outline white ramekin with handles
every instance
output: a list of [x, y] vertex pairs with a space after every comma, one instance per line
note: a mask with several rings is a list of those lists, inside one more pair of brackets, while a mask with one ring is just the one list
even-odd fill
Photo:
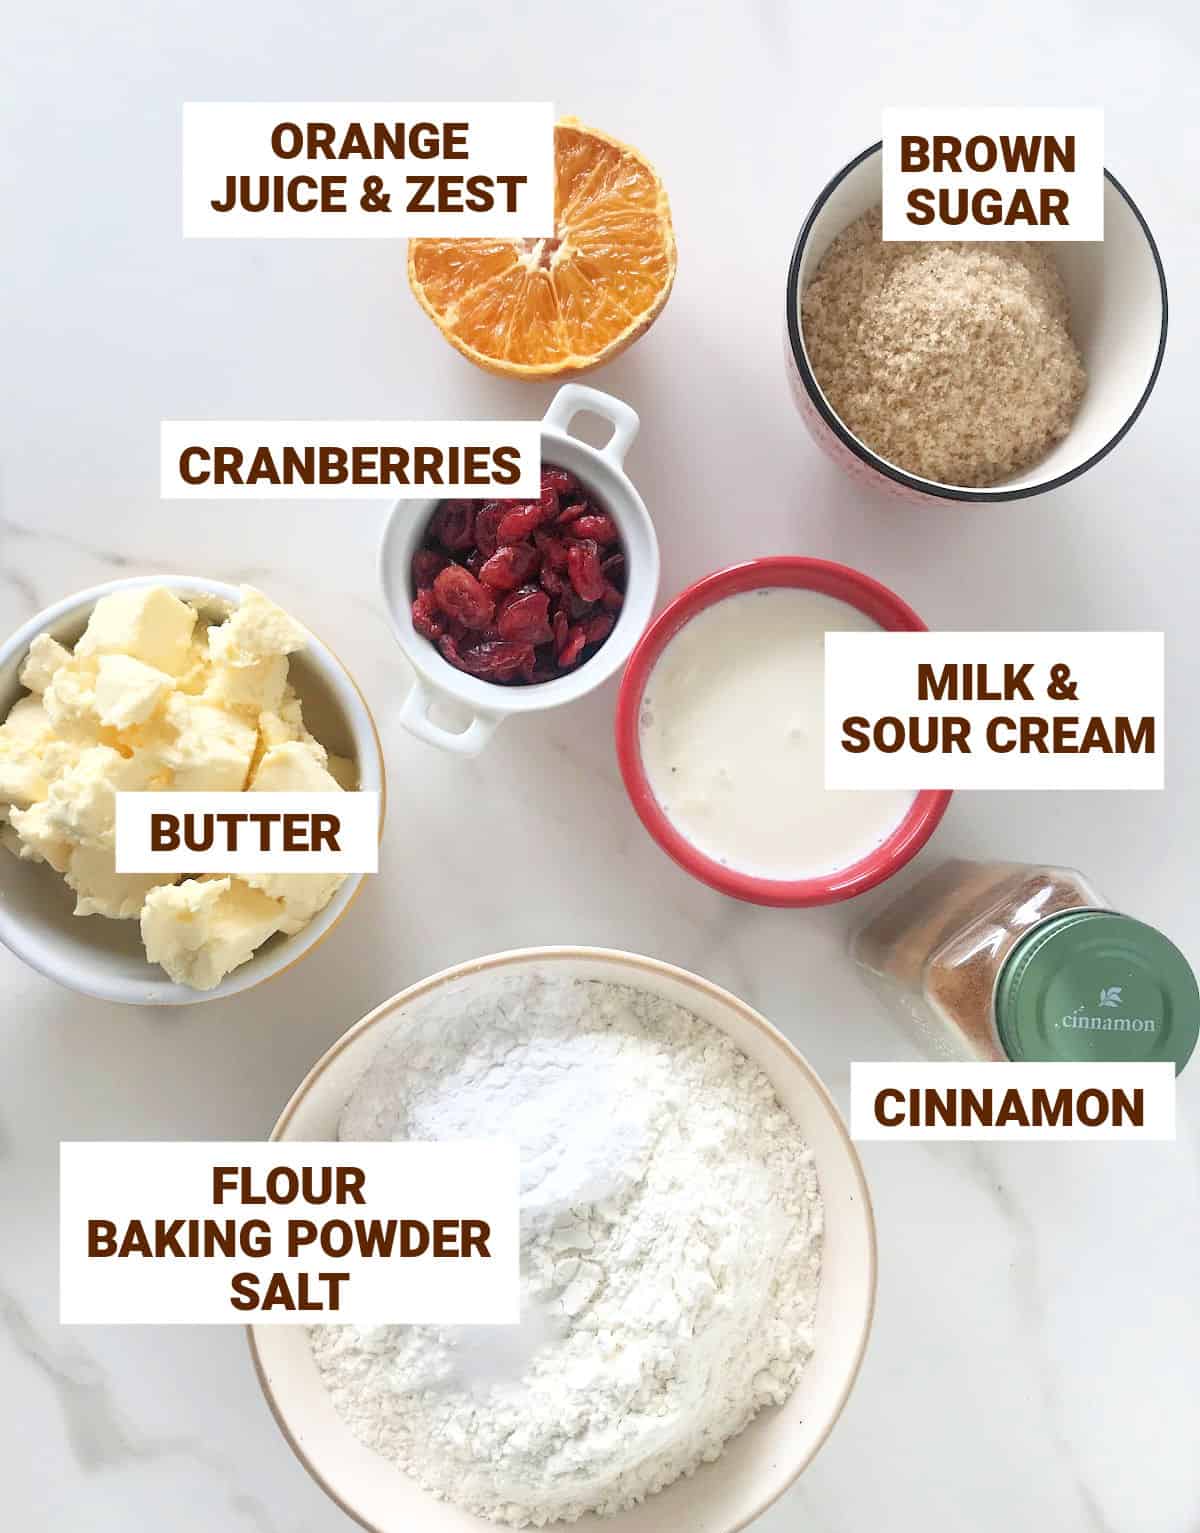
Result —
[[[626, 598], [610, 636], [596, 652], [573, 671], [548, 682], [504, 687], [455, 669], [413, 626], [411, 610], [415, 595], [410, 566], [439, 500], [399, 500], [391, 511], [383, 534], [379, 565], [384, 600], [395, 638], [416, 671], [414, 683], [399, 716], [404, 726], [419, 739], [467, 757], [481, 751], [505, 717], [557, 707], [580, 698], [620, 670], [649, 622], [659, 586], [659, 555], [656, 535], [647, 509], [624, 470], [624, 458], [639, 429], [639, 418], [632, 408], [619, 399], [584, 385], [568, 384], [559, 389], [542, 420], [542, 463], [558, 465], [573, 474], [617, 524], [626, 557]], [[614, 428], [604, 447], [596, 449], [569, 433], [573, 419], [582, 412], [599, 416]], [[462, 732], [451, 731], [429, 717], [432, 704], [446, 698], [469, 710], [472, 720]]]

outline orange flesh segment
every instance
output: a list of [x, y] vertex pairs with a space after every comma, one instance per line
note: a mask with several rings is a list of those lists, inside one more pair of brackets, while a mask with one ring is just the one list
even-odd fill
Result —
[[566, 367], [580, 367], [614, 351], [648, 324], [664, 302], [674, 276], [674, 241], [664, 195], [656, 174], [632, 151], [581, 128], [560, 124], [556, 129], [556, 240], [551, 242], [416, 240], [410, 248], [410, 276], [426, 309], [447, 336], [480, 361], [551, 373]]

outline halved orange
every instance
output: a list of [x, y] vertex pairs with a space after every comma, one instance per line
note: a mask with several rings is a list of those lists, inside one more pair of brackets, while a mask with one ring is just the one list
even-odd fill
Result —
[[676, 272], [676, 248], [667, 197], [657, 172], [635, 149], [567, 117], [555, 127], [556, 182], [554, 238], [533, 241], [412, 239], [408, 251], [408, 278], [419, 303], [451, 344], [478, 366], [503, 375], [543, 379], [582, 372], [611, 359], [645, 332], [666, 303]]

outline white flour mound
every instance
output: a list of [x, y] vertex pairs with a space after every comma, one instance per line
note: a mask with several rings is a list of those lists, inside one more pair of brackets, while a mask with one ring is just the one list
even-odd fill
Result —
[[316, 1327], [311, 1332], [313, 1354], [338, 1411], [361, 1442], [394, 1460], [431, 1492], [479, 1515], [521, 1527], [621, 1511], [716, 1456], [762, 1407], [786, 1400], [811, 1355], [824, 1214], [812, 1155], [763, 1072], [721, 1033], [672, 1003], [629, 987], [537, 975], [473, 977], [427, 998], [381, 1049], [345, 1108], [339, 1137], [350, 1140], [516, 1137], [522, 1148], [522, 1325], [515, 1327]]

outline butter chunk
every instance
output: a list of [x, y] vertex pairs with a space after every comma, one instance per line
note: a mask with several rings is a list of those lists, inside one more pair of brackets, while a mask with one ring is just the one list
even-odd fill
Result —
[[53, 738], [53, 723], [46, 711], [43, 700], [39, 696], [30, 695], [21, 698], [13, 705], [0, 728], [0, 745], [8, 744], [12, 746], [33, 747], [47, 742]]
[[71, 846], [51, 819], [50, 805], [44, 800], [23, 810], [13, 805], [9, 812], [10, 822], [20, 842], [20, 855], [23, 860], [48, 863], [57, 872], [64, 873], [69, 863]]
[[276, 745], [301, 738], [299, 731], [289, 724], [279, 712], [267, 711], [259, 715], [258, 728], [260, 754], [265, 754], [266, 750]]
[[345, 874], [298, 873], [294, 874], [238, 874], [234, 882], [241, 881], [277, 902], [282, 912], [280, 930], [289, 935], [299, 932], [326, 906], [345, 880]]
[[113, 849], [78, 846], [71, 851], [65, 874], [66, 882], [77, 895], [75, 916], [99, 915], [112, 919], [134, 919], [140, 915], [146, 895], [152, 888], [174, 883], [176, 875], [118, 873], [115, 868], [115, 855]]
[[52, 680], [58, 669], [70, 659], [70, 652], [48, 634], [43, 633], [35, 636], [19, 675], [19, 680], [30, 692], [39, 694], [43, 693]]
[[23, 809], [45, 798], [48, 787], [37, 753], [30, 751], [7, 750], [0, 741], [0, 805], [14, 805]]
[[106, 655], [99, 658], [95, 688], [95, 708], [101, 722], [119, 731], [128, 729], [149, 719], [173, 688], [172, 676], [127, 655]]
[[[254, 772], [250, 785], [252, 792], [340, 792], [340, 785], [302, 741], [289, 741], [272, 747], [265, 753]], [[280, 902], [284, 913], [284, 930], [291, 933], [301, 930], [331, 899], [344, 880], [343, 874], [242, 874], [245, 882]]]
[[161, 760], [175, 772], [172, 787], [179, 791], [239, 791], [244, 789], [257, 743], [257, 730], [233, 714], [187, 695], [175, 692], [167, 700], [165, 718], [170, 734], [160, 746]]
[[209, 666], [207, 679], [202, 695], [205, 701], [222, 708], [247, 712], [257, 718], [265, 712], [274, 713], [284, 702], [289, 663], [286, 656], [281, 654], [244, 666], [214, 663]]
[[[63, 770], [50, 785], [44, 805], [48, 827], [70, 845], [110, 847], [114, 844], [116, 793], [122, 791], [143, 791], [160, 785], [155, 779], [155, 762], [144, 755], [128, 758], [108, 745], [96, 745], [83, 750], [77, 759]], [[22, 826], [13, 818], [19, 832]]]
[[0, 730], [0, 804], [12, 804], [25, 808], [46, 796], [48, 785], [44, 757], [53, 737], [53, 726], [38, 696], [31, 695], [21, 699], [13, 706]]
[[146, 897], [141, 916], [141, 932], [148, 959], [161, 965], [172, 980], [204, 991], [216, 987], [224, 977], [252, 957], [256, 949], [271, 936], [282, 929], [282, 909], [276, 902], [237, 879], [223, 878], [189, 879], [179, 884], [152, 889]]
[[249, 785], [252, 791], [273, 792], [324, 792], [341, 791], [339, 784], [303, 742], [293, 741], [274, 746], [267, 750], [255, 770]]
[[175, 690], [198, 696], [204, 692], [211, 678], [211, 667], [208, 648], [207, 628], [200, 624], [197, 630], [199, 637], [194, 634], [183, 669], [174, 679]]
[[95, 689], [98, 667], [97, 659], [72, 657], [57, 668], [42, 694], [45, 709], [57, 730], [71, 738], [92, 740], [95, 736], [98, 726]]
[[129, 656], [172, 676], [180, 676], [188, 668], [192, 633], [197, 620], [196, 610], [161, 586], [114, 592], [99, 601], [75, 650], [76, 656], [119, 654]]
[[241, 603], [225, 622], [209, 629], [209, 649], [212, 662], [240, 668], [252, 666], [267, 658], [288, 655], [304, 648], [308, 639], [307, 631], [287, 613], [253, 587], [241, 586]]
[[327, 769], [344, 791], [353, 791], [357, 790], [359, 778], [356, 763], [350, 758], [329, 754], [326, 763]]
[[326, 765], [327, 750], [308, 730], [303, 720], [301, 703], [290, 685], [285, 688], [284, 698], [276, 711], [264, 711], [258, 719], [259, 741], [254, 770], [268, 750], [277, 745], [290, 742], [301, 742], [319, 764]]

